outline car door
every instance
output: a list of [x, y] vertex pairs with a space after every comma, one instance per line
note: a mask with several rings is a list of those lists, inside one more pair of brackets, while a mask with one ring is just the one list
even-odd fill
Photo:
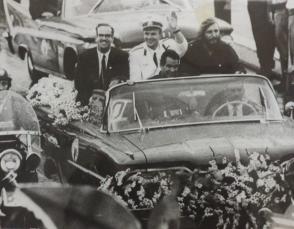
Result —
[[7, 31], [8, 33], [4, 36], [7, 38], [9, 47], [12, 52], [14, 53], [14, 51], [18, 50], [17, 43], [13, 43], [12, 41], [16, 34], [25, 26], [31, 21], [31, 17], [29, 11], [29, 0], [3, 0], [3, 5], [5, 16], [5, 20], [7, 27]]

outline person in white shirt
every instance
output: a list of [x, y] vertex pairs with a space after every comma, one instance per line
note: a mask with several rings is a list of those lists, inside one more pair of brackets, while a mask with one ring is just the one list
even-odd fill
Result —
[[162, 39], [162, 31], [163, 25], [161, 21], [154, 18], [150, 18], [142, 24], [144, 37], [145, 42], [138, 45], [131, 49], [129, 53], [130, 75], [130, 80], [137, 81], [146, 80], [150, 78], [155, 75], [158, 75], [160, 71], [160, 65], [159, 61], [162, 54], [165, 50], [170, 49], [176, 51], [181, 58], [186, 52], [188, 47], [187, 41], [182, 33], [178, 27], [177, 22], [177, 17], [174, 11], [168, 19], [169, 28], [174, 35], [174, 39], [169, 38], [167, 39]]

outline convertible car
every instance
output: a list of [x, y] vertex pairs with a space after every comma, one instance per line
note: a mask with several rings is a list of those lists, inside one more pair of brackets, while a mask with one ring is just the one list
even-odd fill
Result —
[[[200, 6], [197, 12], [189, 0], [122, 0], [118, 1], [104, 0], [4, 0], [4, 6], [8, 28], [8, 32], [6, 35], [10, 49], [16, 52], [23, 60], [26, 56], [27, 61], [28, 71], [32, 79], [38, 78], [38, 76], [52, 74], [70, 79], [73, 79], [75, 66], [80, 53], [93, 46], [95, 39], [95, 28], [98, 23], [106, 22], [112, 25], [115, 29], [115, 45], [123, 48], [128, 49], [143, 41], [143, 37], [141, 24], [145, 17], [153, 15], [160, 17], [165, 21], [166, 16], [173, 11], [177, 13], [179, 25], [187, 39], [190, 41], [196, 38], [199, 28], [199, 23], [202, 19], [200, 15], [204, 15]], [[225, 35], [229, 35], [232, 31], [232, 27], [225, 22], [220, 20], [221, 31]], [[165, 30], [162, 37], [168, 37], [172, 35], [171, 31]]]
[[289, 118], [282, 116], [274, 94], [272, 86], [266, 78], [256, 75], [213, 75], [209, 76], [186, 77], [122, 83], [109, 89], [105, 98], [95, 99], [105, 108], [102, 117], [96, 116], [92, 121], [86, 122], [75, 121], [64, 127], [53, 126], [46, 110], [41, 107], [36, 108], [43, 134], [42, 145], [48, 159], [45, 165], [46, 174], [51, 176], [54, 172], [62, 182], [97, 182], [107, 175], [113, 175], [122, 170], [140, 171], [183, 170], [192, 172], [195, 168], [205, 168], [210, 160], [214, 159], [217, 163], [221, 163], [224, 158], [228, 160], [235, 160], [237, 149], [242, 161], [246, 162], [250, 153], [257, 152], [264, 154], [269, 154], [272, 160], [285, 160], [294, 156], [294, 122]]

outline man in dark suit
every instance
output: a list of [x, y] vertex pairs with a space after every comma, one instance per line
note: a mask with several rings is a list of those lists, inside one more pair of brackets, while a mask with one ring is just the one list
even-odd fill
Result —
[[108, 24], [100, 24], [96, 27], [97, 39], [96, 37], [97, 47], [88, 50], [81, 54], [79, 58], [77, 69], [77, 74], [75, 80], [75, 87], [78, 92], [77, 100], [84, 104], [88, 104], [90, 98], [92, 94], [93, 89], [97, 89], [106, 90], [113, 85], [122, 81], [129, 79], [129, 70], [128, 53], [113, 47], [112, 48], [112, 44], [114, 39], [114, 31], [113, 27]]

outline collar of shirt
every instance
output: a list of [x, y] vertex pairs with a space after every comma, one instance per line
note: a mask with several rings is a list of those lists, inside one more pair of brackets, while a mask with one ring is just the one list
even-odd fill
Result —
[[154, 50], [148, 47], [146, 43], [144, 45], [144, 50], [146, 50], [147, 54], [147, 56], [152, 56], [152, 58], [155, 52], [158, 60], [158, 61], [160, 60], [162, 53], [163, 53], [161, 49], [163, 48], [161, 43], [159, 43], [158, 47]]
[[101, 66], [101, 62], [103, 57], [103, 55], [105, 55], [105, 59], [106, 65], [107, 66], [109, 56], [110, 50], [108, 52], [104, 53], [101, 52], [97, 49], [99, 64], [99, 66]]

